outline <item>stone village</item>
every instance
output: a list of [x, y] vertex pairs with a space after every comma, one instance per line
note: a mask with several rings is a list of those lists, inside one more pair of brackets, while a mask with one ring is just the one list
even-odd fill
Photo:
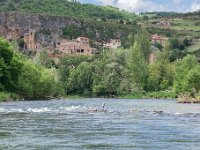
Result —
[[[20, 39], [24, 41], [24, 45], [23, 49], [26, 51], [29, 51], [37, 53], [41, 51], [43, 49], [47, 50], [47, 52], [49, 56], [55, 58], [59, 58], [65, 56], [65, 55], [74, 54], [91, 55], [95, 53], [96, 49], [96, 48], [91, 47], [89, 38], [85, 37], [79, 37], [75, 39], [72, 39], [58, 38], [53, 47], [48, 45], [45, 47], [42, 46], [39, 41], [36, 40], [36, 30], [30, 30], [23, 35], [19, 37], [16, 36], [17, 32], [16, 34], [17, 31], [7, 34], [5, 38], [10, 41], [16, 40]], [[102, 42], [96, 42], [104, 48], [110, 48], [115, 49], [121, 47], [121, 41], [118, 39], [112, 39], [106, 42], [104, 41]]]
[[[43, 47], [38, 40], [37, 42], [35, 37], [36, 35], [36, 30], [30, 30], [23, 35], [24, 36], [18, 37], [16, 36], [16, 32], [11, 33], [7, 34], [5, 38], [10, 41], [19, 39], [19, 38], [24, 41], [24, 47], [23, 49], [27, 51], [31, 51], [37, 53], [41, 51], [41, 49], [43, 49], [47, 50], [49, 56], [53, 58], [58, 58], [62, 57], [66, 55], [74, 54], [91, 55], [95, 53], [96, 52], [96, 48], [91, 47], [89, 38], [85, 37], [79, 37], [75, 39], [72, 39], [58, 38], [53, 47], [51, 46], [49, 46]], [[100, 45], [104, 48], [112, 49], [116, 49], [122, 46], [121, 41], [118, 39], [112, 39], [106, 42], [105, 41], [101, 42], [95, 42], [96, 45]], [[151, 41], [154, 45], [154, 43], [159, 43], [162, 45], [164, 45], [168, 39], [165, 37], [164, 37], [156, 34], [151, 36]], [[149, 57], [153, 57], [155, 56], [151, 56]]]

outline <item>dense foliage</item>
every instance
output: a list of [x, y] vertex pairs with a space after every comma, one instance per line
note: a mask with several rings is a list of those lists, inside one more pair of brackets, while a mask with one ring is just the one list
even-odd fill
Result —
[[[40, 65], [35, 64], [30, 60], [21, 54], [18, 53], [13, 51], [12, 47], [10, 45], [6, 40], [0, 39], [0, 87], [1, 97], [5, 97], [6, 94], [2, 94], [2, 92], [10, 92], [19, 95], [19, 97], [27, 99], [41, 99], [41, 98], [45, 99], [51, 97], [61, 96], [64, 92], [63, 91], [62, 85], [60, 84], [58, 74], [57, 76], [57, 71], [53, 69], [47, 69]], [[11, 97], [12, 99], [12, 95], [7, 94]]]
[[[129, 37], [127, 36], [130, 34], [134, 35], [137, 31], [139, 28], [137, 25], [133, 24], [117, 24], [112, 22], [108, 22], [87, 20], [88, 21], [83, 21], [81, 22], [81, 26], [73, 25], [68, 25], [64, 28], [63, 29], [62, 36], [65, 38], [69, 38], [73, 39], [79, 37], [79, 36], [83, 36], [87, 37], [91, 40], [91, 44], [93, 44], [93, 41], [107, 41], [111, 39], [119, 39], [122, 41], [122, 45], [125, 46], [131, 46], [129, 45], [128, 45], [127, 41], [130, 41]], [[133, 40], [132, 42], [131, 40], [131, 44], [132, 45]]]
[[[155, 97], [162, 98], [162, 94], [165, 98], [169, 97], [173, 98], [183, 93], [189, 93], [191, 96], [200, 91], [199, 86], [200, 77], [199, 74], [200, 68], [196, 57], [189, 55], [185, 57], [173, 60], [173, 62], [170, 61], [171, 55], [171, 48], [173, 48], [173, 42], [171, 42], [165, 46], [163, 50], [156, 52], [156, 61], [152, 63], [149, 62], [149, 54], [151, 53], [150, 48], [149, 37], [146, 31], [139, 31], [137, 35], [134, 38], [134, 44], [128, 49], [104, 50], [101, 54], [90, 57], [76, 56], [68, 56], [62, 59], [59, 65], [60, 71], [64, 80], [67, 94], [77, 94], [87, 96], [109, 96], [107, 97], [126, 95], [134, 97], [134, 96], [144, 94], [148, 97]], [[76, 59], [73, 63], [74, 57]]]
[[77, 18], [98, 19], [123, 20], [130, 21], [134, 21], [137, 17], [135, 14], [124, 11], [121, 11], [117, 8], [110, 6], [103, 6], [103, 7], [90, 4], [80, 4], [82, 3], [76, 1], [62, 0], [0, 0], [0, 11], [3, 12], [8, 12], [13, 11], [25, 13], [29, 13], [46, 14], [60, 16], [68, 16]]
[[[43, 99], [65, 95], [76, 95], [98, 97], [104, 96], [111, 97], [127, 95], [130, 97], [136, 97], [139, 95], [146, 95], [147, 97], [168, 98], [173, 98], [179, 95], [186, 94], [194, 98], [200, 95], [200, 67], [198, 62], [196, 56], [190, 55], [170, 62], [171, 50], [174, 45], [172, 41], [164, 47], [162, 51], [153, 52], [156, 56], [156, 60], [153, 62], [149, 62], [149, 56], [152, 52], [150, 50], [150, 45], [148, 33], [142, 29], [134, 38], [134, 44], [127, 49], [105, 49], [100, 54], [91, 56], [75, 55], [66, 56], [60, 59], [59, 63], [53, 63], [55, 62], [47, 57], [48, 55], [46, 51], [41, 51], [37, 56], [34, 63], [21, 54], [14, 52], [7, 41], [0, 39], [0, 46], [1, 64], [0, 75], [0, 98], [4, 98], [12, 94], [4, 94], [8, 92], [17, 94], [22, 97], [28, 99]], [[132, 36], [130, 39], [133, 40]]]

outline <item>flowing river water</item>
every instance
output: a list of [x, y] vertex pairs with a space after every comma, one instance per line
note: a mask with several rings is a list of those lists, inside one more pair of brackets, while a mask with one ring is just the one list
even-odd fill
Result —
[[[200, 104], [179, 104], [174, 100], [147, 100], [109, 99], [85, 99], [83, 100], [62, 100], [40, 101], [28, 101], [4, 103], [0, 103], [0, 150], [63, 150], [67, 149], [71, 150], [94, 149], [94, 150], [98, 149], [109, 150], [107, 149], [119, 150], [123, 149], [128, 150], [182, 150], [200, 150]], [[105, 103], [105, 108], [107, 111], [101, 111], [102, 103]], [[92, 111], [96, 109], [98, 111]]]

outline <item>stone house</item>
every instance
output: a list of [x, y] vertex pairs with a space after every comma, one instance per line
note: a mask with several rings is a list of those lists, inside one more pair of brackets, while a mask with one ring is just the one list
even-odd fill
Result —
[[164, 26], [170, 26], [172, 24], [170, 22], [166, 20], [163, 20], [158, 23], [157, 24], [157, 25]]
[[25, 33], [23, 39], [24, 37], [25, 49], [33, 51], [37, 51], [41, 49], [41, 47], [39, 43], [37, 41], [36, 43], [35, 35], [36, 31], [32, 30], [29, 30], [29, 32]]
[[166, 38], [166, 37], [155, 34], [151, 36], [151, 40], [153, 44], [158, 43], [160, 43], [163, 47], [165, 44], [168, 40], [168, 38]]
[[71, 54], [78, 54], [89, 55], [93, 54], [93, 48], [91, 48], [89, 41], [89, 39], [85, 37], [79, 37], [76, 39], [71, 40], [65, 39], [61, 39], [56, 42], [56, 44], [55, 53], [62, 56], [62, 55]]
[[117, 39], [112, 39], [108, 42], [103, 44], [103, 47], [108, 48], [116, 49], [120, 47], [121, 47], [121, 40]]

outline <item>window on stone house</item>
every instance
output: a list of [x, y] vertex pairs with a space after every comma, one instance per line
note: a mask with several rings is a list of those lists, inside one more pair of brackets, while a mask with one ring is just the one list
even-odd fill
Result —
[[81, 53], [84, 53], [84, 49], [81, 49]]

